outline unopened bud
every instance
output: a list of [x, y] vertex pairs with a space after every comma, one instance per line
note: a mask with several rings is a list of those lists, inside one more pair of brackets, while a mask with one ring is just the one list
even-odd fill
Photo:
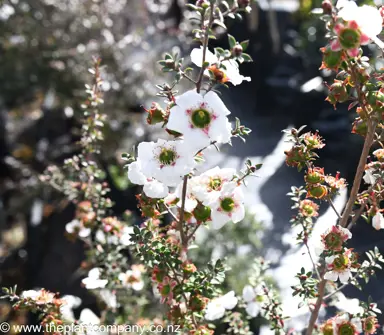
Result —
[[249, 0], [238, 0], [238, 4], [240, 8], [244, 8], [248, 6], [249, 6], [251, 1]]
[[322, 5], [322, 7], [324, 14], [331, 14], [332, 12], [333, 6], [330, 0], [323, 0]]
[[241, 55], [243, 51], [243, 47], [238, 43], [232, 48], [233, 55], [237, 57], [240, 56], [241, 56]]
[[209, 7], [210, 3], [208, 0], [197, 0], [196, 2], [196, 6], [200, 7], [205, 8]]

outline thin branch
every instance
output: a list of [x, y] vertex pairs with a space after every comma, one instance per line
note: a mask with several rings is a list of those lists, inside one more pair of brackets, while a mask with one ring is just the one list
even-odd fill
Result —
[[186, 238], [183, 228], [184, 219], [185, 207], [186, 196], [187, 190], [188, 176], [186, 175], [183, 180], [182, 195], [182, 199], [181, 197], [182, 202], [180, 210], [180, 218], [178, 222], [178, 227], [180, 234], [182, 244], [183, 248], [186, 248], [188, 243], [188, 241]]
[[174, 219], [177, 223], [179, 223], [179, 219], [177, 217], [172, 211], [170, 207], [168, 205], [164, 204], [164, 205], [166, 208], [168, 212]]
[[[209, 33], [210, 30], [213, 22], [214, 16], [214, 4], [211, 4], [210, 9], [209, 17], [207, 26], [205, 28], [205, 33], [203, 43], [203, 51], [202, 64], [196, 85], [196, 89], [197, 93], [200, 93], [200, 90], [204, 73], [205, 69], [204, 65], [206, 57], [207, 49], [208, 49]], [[202, 18], [203, 22], [203, 27], [204, 25], [204, 17]]]
[[328, 194], [328, 201], [330, 204], [332, 209], [333, 209], [337, 216], [340, 221], [341, 217], [339, 213], [335, 207], [333, 202], [330, 196]]
[[321, 278], [320, 274], [316, 265], [313, 258], [307, 242], [305, 242], [305, 245], [307, 249], [308, 253], [309, 256], [312, 263], [314, 269], [316, 273], [318, 279], [320, 280]]

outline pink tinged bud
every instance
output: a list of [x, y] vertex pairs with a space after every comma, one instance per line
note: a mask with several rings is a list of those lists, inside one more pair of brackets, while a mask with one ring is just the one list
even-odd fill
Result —
[[336, 52], [341, 50], [341, 46], [339, 41], [336, 39], [334, 39], [334, 40], [330, 42], [330, 46], [332, 51]]

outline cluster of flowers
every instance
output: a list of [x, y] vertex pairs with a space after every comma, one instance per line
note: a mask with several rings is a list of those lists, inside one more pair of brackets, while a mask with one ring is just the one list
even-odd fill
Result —
[[[165, 203], [169, 206], [175, 205], [191, 215], [185, 216], [188, 221], [193, 220], [198, 223], [210, 221], [213, 228], [218, 229], [229, 221], [240, 222], [244, 217], [243, 193], [235, 170], [216, 167], [198, 176], [189, 177], [183, 201], [184, 176], [191, 175], [198, 164], [204, 149], [213, 144], [229, 143], [232, 135], [232, 129], [227, 117], [230, 113], [216, 93], [211, 91], [204, 95], [193, 91], [188, 91], [170, 102], [169, 114], [165, 118], [165, 125], [168, 133], [174, 134], [175, 139], [169, 140], [160, 139], [156, 142], [143, 142], [139, 144], [137, 159], [128, 166], [128, 177], [132, 183], [143, 185], [143, 191], [146, 197], [153, 199], [164, 198]], [[169, 194], [169, 187], [175, 187], [175, 191]], [[145, 197], [140, 197], [143, 203], [141, 207], [145, 207]]]
[[379, 326], [376, 316], [376, 314], [382, 312], [375, 306], [377, 304], [371, 303], [367, 312], [360, 306], [361, 312], [355, 315], [351, 315], [350, 313], [341, 313], [330, 319], [329, 319], [320, 327], [322, 332], [324, 335], [343, 334], [359, 334], [363, 332], [366, 335], [375, 334]]

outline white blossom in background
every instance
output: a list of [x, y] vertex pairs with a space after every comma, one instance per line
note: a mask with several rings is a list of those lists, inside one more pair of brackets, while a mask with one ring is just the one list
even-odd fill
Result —
[[225, 183], [222, 189], [220, 195], [215, 201], [210, 204], [211, 210], [212, 227], [215, 229], [219, 229], [223, 227], [226, 223], [231, 221], [234, 223], [240, 222], [244, 218], [245, 214], [244, 199], [244, 195], [242, 189], [235, 182]]
[[75, 320], [75, 316], [73, 310], [74, 309], [80, 306], [82, 301], [79, 297], [71, 295], [66, 295], [62, 297], [63, 302], [65, 303], [60, 306], [60, 310], [63, 317], [65, 321], [74, 322]]
[[226, 310], [232, 310], [237, 304], [238, 300], [236, 296], [234, 291], [231, 291], [226, 294], [220, 297], [212, 299], [208, 304], [206, 308], [205, 315], [205, 319], [211, 321], [219, 319], [223, 317], [225, 313]]
[[[234, 85], [240, 85], [244, 81], [251, 81], [251, 77], [245, 77], [239, 73], [239, 68], [238, 64], [234, 59], [229, 60], [225, 60], [221, 62], [219, 60], [216, 55], [207, 49], [205, 57], [205, 62], [208, 62], [210, 67], [217, 67], [220, 62], [224, 66], [224, 68], [219, 69], [225, 74], [226, 80], [230, 82]], [[201, 68], [202, 67], [203, 51], [202, 45], [200, 48], [194, 48], [190, 54], [191, 60], [195, 65]], [[209, 75], [208, 69], [205, 72], [206, 75]]]
[[375, 183], [377, 179], [373, 174], [375, 171], [376, 170], [372, 168], [368, 168], [370, 169], [365, 170], [365, 173], [363, 177], [364, 182], [371, 185], [375, 184]]
[[117, 299], [116, 293], [108, 289], [103, 289], [99, 291], [99, 294], [101, 298], [109, 308], [115, 308], [119, 307], [119, 305]]
[[246, 311], [250, 317], [256, 317], [261, 311], [261, 303], [263, 294], [263, 290], [261, 286], [255, 288], [249, 285], [246, 285], [243, 289], [243, 298], [246, 303]]
[[131, 270], [126, 271], [125, 273], [120, 273], [118, 277], [118, 278], [126, 288], [131, 288], [136, 291], [141, 291], [144, 287], [144, 282], [142, 278], [142, 267], [139, 265], [132, 265]]
[[36, 298], [40, 295], [40, 291], [32, 290], [27, 290], [22, 292], [21, 297], [25, 299], [29, 298], [33, 300], [38, 299]]
[[194, 157], [194, 153], [188, 149], [182, 140], [176, 141], [168, 141], [160, 139], [156, 142], [141, 142], [138, 146], [138, 154], [137, 161], [141, 168], [143, 175], [148, 179], [155, 179], [167, 186], [176, 186], [181, 181], [182, 177], [190, 172], [195, 167], [196, 163]]
[[75, 219], [70, 222], [66, 224], [65, 228], [66, 232], [70, 234], [77, 233], [79, 237], [84, 238], [88, 237], [90, 234], [92, 229], [84, 227], [82, 223], [79, 220]]
[[100, 279], [100, 269], [98, 268], [92, 268], [88, 273], [88, 277], [87, 277], [82, 280], [82, 282], [85, 286], [88, 289], [92, 289], [103, 288], [107, 285], [108, 281], [109, 280], [104, 279]]
[[176, 98], [176, 105], [171, 108], [167, 128], [183, 134], [186, 144], [191, 148], [197, 151], [209, 145], [213, 142], [220, 143], [229, 143], [231, 136], [231, 126], [228, 120], [227, 116], [230, 112], [216, 93], [211, 91], [203, 95], [194, 90], [190, 90], [181, 95]]
[[79, 325], [84, 325], [89, 326], [87, 325], [92, 325], [92, 327], [86, 327], [86, 334], [78, 331], [77, 335], [107, 335], [110, 333], [106, 331], [98, 331], [93, 329], [97, 328], [93, 326], [98, 325], [100, 325], [100, 318], [91, 310], [87, 308], [81, 311], [80, 316], [78, 322]]
[[384, 229], [384, 219], [383, 215], [379, 212], [377, 212], [372, 219], [372, 226], [377, 230]]

